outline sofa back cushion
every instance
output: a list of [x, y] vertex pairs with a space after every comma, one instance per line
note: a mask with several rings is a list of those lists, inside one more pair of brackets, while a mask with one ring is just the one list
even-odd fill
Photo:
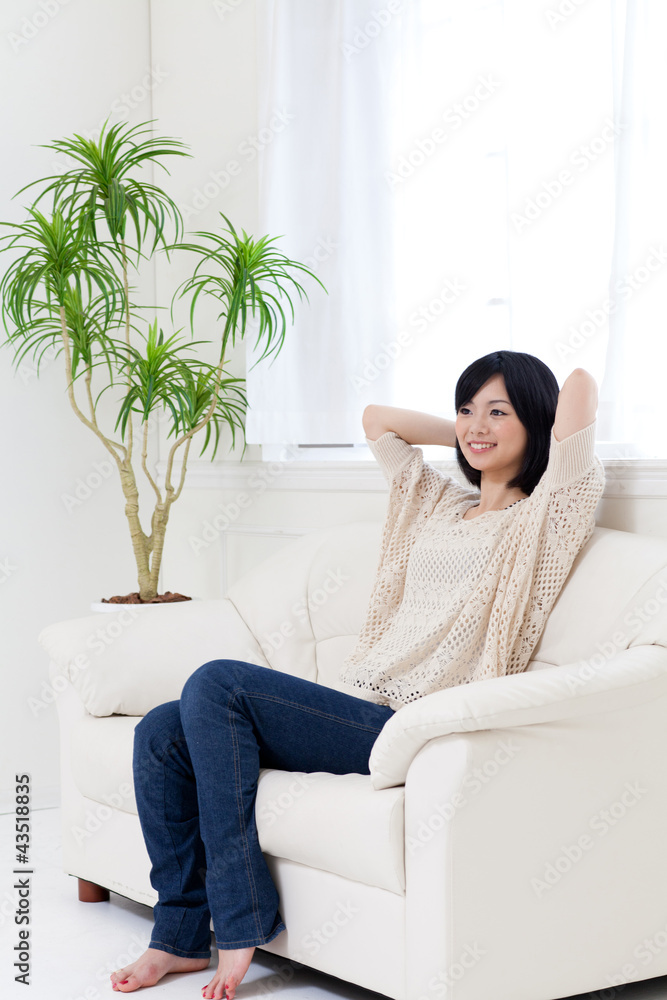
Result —
[[66, 680], [71, 683], [89, 714], [96, 716], [124, 715], [142, 716], [159, 704], [179, 698], [185, 681], [202, 663], [219, 658], [235, 658], [267, 666], [261, 650], [231, 603], [223, 599], [195, 601], [161, 606], [126, 606], [123, 610], [56, 623], [42, 630], [38, 639], [51, 658], [50, 692], [53, 701], [66, 689]]
[[272, 555], [230, 588], [228, 597], [256, 639], [271, 667], [344, 690], [338, 679], [343, 659], [354, 646], [365, 616], [379, 557], [382, 524], [375, 522], [356, 522], [311, 532]]
[[549, 618], [534, 655], [533, 668], [584, 661], [598, 666], [621, 650], [640, 644], [667, 644], [667, 540], [623, 531], [596, 527], [591, 538], [576, 560]]
[[[201, 663], [213, 658], [235, 658], [270, 666], [342, 690], [349, 690], [338, 679], [345, 657], [353, 649], [365, 616], [379, 560], [382, 526], [379, 522], [355, 522], [314, 531], [281, 549], [232, 586], [226, 599], [160, 609], [127, 610], [52, 625], [39, 638], [51, 657], [54, 689], [62, 674], [71, 681], [90, 715], [141, 715], [162, 702], [178, 698], [185, 680]], [[597, 527], [577, 559], [549, 618], [529, 669], [580, 662], [597, 668], [622, 649], [639, 644], [667, 644], [667, 540]]]
[[[354, 646], [366, 612], [379, 560], [382, 524], [375, 522], [356, 522], [312, 532], [284, 548], [235, 585], [228, 594], [273, 666], [344, 690], [337, 678], [344, 659]], [[593, 535], [576, 560], [550, 616], [529, 669], [609, 657], [619, 650], [639, 643], [667, 643], [667, 540], [596, 527]]]

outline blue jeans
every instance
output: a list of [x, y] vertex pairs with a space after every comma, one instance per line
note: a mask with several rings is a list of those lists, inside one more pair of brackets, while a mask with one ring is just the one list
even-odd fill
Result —
[[180, 701], [168, 702], [150, 711], [135, 728], [133, 771], [137, 804], [142, 830], [152, 864], [151, 883], [159, 895], [150, 947], [180, 956], [207, 958], [210, 954], [210, 921], [212, 917], [217, 948], [234, 949], [266, 944], [286, 928], [279, 913], [278, 894], [259, 846], [254, 810], [259, 770], [263, 767], [290, 771], [369, 774], [368, 760], [374, 741], [393, 710], [282, 672], [237, 660], [214, 660], [203, 665], [186, 681]]

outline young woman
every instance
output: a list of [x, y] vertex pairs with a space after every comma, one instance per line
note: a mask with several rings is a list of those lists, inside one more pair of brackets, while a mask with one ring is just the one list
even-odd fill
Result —
[[[445, 687], [524, 670], [577, 553], [589, 538], [603, 485], [602, 466], [593, 451], [597, 392], [594, 380], [581, 368], [570, 375], [560, 393], [552, 372], [532, 355], [500, 351], [473, 362], [456, 383], [456, 422], [413, 411], [377, 405], [368, 406], [362, 418], [369, 445], [391, 485], [375, 585], [357, 645], [342, 667], [349, 694], [258, 665], [232, 660], [215, 660], [202, 666], [186, 682], [181, 699], [151, 710], [136, 728], [134, 755], [135, 790], [142, 829], [152, 863], [151, 880], [159, 895], [150, 947], [137, 962], [111, 975], [113, 990], [126, 993], [156, 983], [165, 973], [204, 969], [209, 965], [211, 918], [219, 954], [218, 970], [201, 993], [206, 1000], [233, 999], [255, 949], [284, 931], [277, 893], [259, 846], [254, 811], [259, 768], [367, 774], [371, 747], [386, 721], [406, 703]], [[424, 462], [419, 443], [456, 447], [459, 464], [474, 489], [465, 488]]]

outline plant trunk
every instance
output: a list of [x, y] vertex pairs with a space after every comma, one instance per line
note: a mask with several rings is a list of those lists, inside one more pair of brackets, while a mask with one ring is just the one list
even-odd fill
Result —
[[[119, 472], [122, 490], [126, 500], [125, 513], [129, 523], [132, 544], [136, 561], [140, 596], [142, 600], [149, 600], [157, 594], [156, 585], [153, 584], [150, 569], [150, 554], [152, 547], [152, 542], [142, 530], [139, 518], [139, 501], [135, 475], [131, 465], [131, 457], [122, 445], [117, 446], [124, 454], [124, 458], [119, 455], [113, 443], [97, 426], [92, 398], [89, 391], [89, 400], [92, 410], [92, 420], [87, 418], [80, 409], [75, 398], [70, 343], [66, 322], [65, 309], [61, 304], [59, 311], [68, 385], [68, 395], [72, 408], [79, 419], [95, 433], [110, 453], [116, 463]], [[159, 563], [156, 570], [159, 574]]]
[[151, 551], [153, 547], [152, 539], [148, 537], [142, 529], [139, 517], [139, 503], [138, 490], [134, 472], [129, 462], [123, 462], [120, 473], [122, 491], [126, 499], [125, 513], [128, 520], [132, 544], [137, 568], [139, 592], [142, 601], [148, 601], [157, 595], [157, 576], [159, 572], [159, 560], [154, 580], [151, 570]]
[[[124, 238], [121, 242], [122, 252], [122, 262], [123, 282], [125, 297], [125, 341], [128, 347], [130, 347], [130, 312], [127, 255]], [[133, 447], [133, 425], [132, 416], [130, 413], [127, 430], [128, 435], [127, 454], [131, 458]], [[128, 355], [128, 368], [130, 363]]]
[[[150, 572], [150, 587], [154, 597], [157, 593], [158, 583], [166, 531], [170, 510], [170, 504], [157, 503], [153, 516], [151, 565]], [[140, 590], [140, 596], [145, 599], [143, 595]]]

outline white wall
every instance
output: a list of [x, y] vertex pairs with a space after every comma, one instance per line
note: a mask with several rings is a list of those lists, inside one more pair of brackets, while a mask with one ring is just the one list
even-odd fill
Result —
[[[185, 203], [212, 171], [220, 170], [242, 140], [255, 127], [254, 3], [242, 0], [220, 16], [213, 4], [204, 0], [184, 3], [142, 0], [55, 0], [42, 6], [35, 0], [5, 0], [0, 11], [0, 133], [3, 137], [3, 168], [0, 174], [0, 220], [20, 221], [26, 197], [12, 202], [13, 193], [29, 181], [52, 172], [52, 154], [37, 145], [72, 133], [96, 131], [110, 112], [113, 120], [137, 123], [158, 116], [158, 129], [190, 143], [197, 159], [173, 163], [173, 182], [164, 174], [155, 178]], [[107, 476], [83, 503], [67, 510], [62, 495], [74, 495], [79, 480], [86, 480], [107, 455], [95, 438], [74, 416], [66, 400], [64, 374], [57, 359], [44, 367], [38, 380], [27, 363], [19, 376], [13, 372], [11, 351], [0, 351], [3, 487], [0, 496], [0, 604], [3, 634], [0, 807], [9, 805], [15, 771], [31, 772], [37, 805], [57, 801], [58, 771], [56, 707], [39, 703], [47, 690], [48, 660], [36, 641], [40, 629], [51, 622], [86, 615], [91, 600], [136, 589], [136, 573], [123, 511], [123, 498], [115, 476]], [[256, 164], [251, 164], [210, 209], [190, 222], [190, 229], [208, 225], [214, 208], [223, 209], [252, 229], [256, 216]], [[0, 270], [10, 261], [0, 256]]]
[[[85, 479], [106, 456], [94, 437], [77, 421], [66, 402], [64, 373], [57, 360], [45, 365], [39, 380], [31, 375], [29, 361], [19, 376], [13, 375], [11, 353], [6, 347], [0, 354], [2, 368], [3, 486], [0, 503], [2, 535], [0, 558], [12, 568], [0, 590], [3, 623], [2, 710], [3, 767], [0, 779], [3, 798], [10, 793], [15, 771], [30, 771], [40, 801], [52, 799], [57, 787], [56, 719], [54, 706], [32, 711], [28, 699], [38, 698], [47, 676], [47, 662], [35, 639], [41, 627], [53, 621], [85, 614], [90, 599], [128, 581], [124, 570], [127, 554], [117, 537], [122, 527], [118, 485], [109, 478], [82, 504], [67, 511], [62, 494], [74, 495], [78, 479]], [[132, 0], [99, 0], [51, 6], [52, 17], [31, 0], [6, 0], [1, 9], [0, 110], [4, 146], [0, 190], [0, 219], [21, 221], [28, 194], [15, 202], [10, 199], [19, 188], [36, 178], [53, 172], [53, 154], [37, 145], [76, 131], [95, 130], [110, 111], [111, 105], [140, 81], [149, 63], [149, 3]], [[2, 255], [2, 270], [10, 261]]]

